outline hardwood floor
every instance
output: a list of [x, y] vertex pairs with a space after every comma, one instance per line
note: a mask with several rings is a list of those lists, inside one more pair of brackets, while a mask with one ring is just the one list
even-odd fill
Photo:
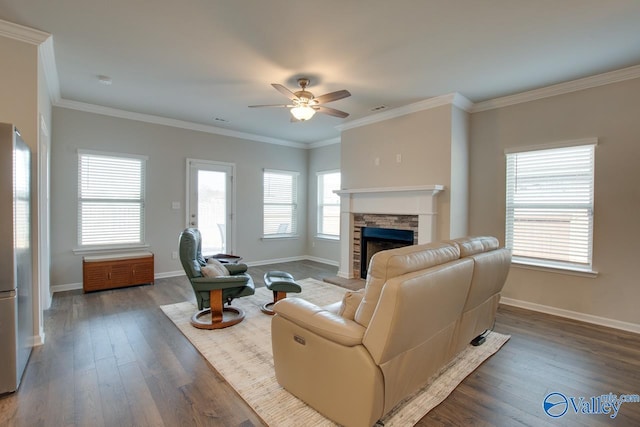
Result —
[[[77, 291], [55, 294], [52, 306], [45, 314], [46, 343], [34, 349], [19, 392], [0, 397], [0, 426], [262, 426], [260, 419], [197, 352], [160, 309], [160, 305], [195, 299], [186, 278], [157, 279], [156, 284], [87, 294]], [[574, 414], [571, 410], [561, 418], [552, 419], [543, 412], [542, 403], [547, 393], [558, 392], [571, 396], [588, 398], [605, 394], [640, 394], [640, 335], [633, 334], [501, 305], [494, 330], [513, 336], [506, 345], [472, 374], [442, 403], [420, 421], [418, 426], [640, 426], [640, 403], [623, 403], [615, 420], [603, 415]], [[322, 279], [336, 274], [336, 269], [310, 260], [249, 268], [257, 285], [262, 285], [262, 275], [269, 270], [285, 270], [300, 278], [311, 277]]]

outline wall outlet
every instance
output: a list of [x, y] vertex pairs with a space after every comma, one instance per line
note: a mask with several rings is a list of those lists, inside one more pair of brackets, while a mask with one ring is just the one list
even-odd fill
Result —
[[171, 255], [172, 259], [178, 259], [178, 253], [177, 251], [173, 251]]

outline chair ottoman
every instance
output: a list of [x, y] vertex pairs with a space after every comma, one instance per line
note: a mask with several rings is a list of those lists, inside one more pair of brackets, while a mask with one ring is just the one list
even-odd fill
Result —
[[273, 301], [265, 304], [261, 307], [261, 311], [272, 316], [274, 312], [271, 307], [280, 300], [286, 298], [287, 293], [301, 293], [301, 286], [295, 282], [294, 277], [289, 273], [282, 271], [270, 271], [264, 274], [264, 282], [266, 287], [273, 292], [274, 297]]

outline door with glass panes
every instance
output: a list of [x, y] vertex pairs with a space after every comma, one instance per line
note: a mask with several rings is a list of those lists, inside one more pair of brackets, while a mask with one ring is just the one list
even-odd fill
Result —
[[234, 164], [192, 159], [187, 159], [187, 178], [188, 194], [187, 219], [188, 227], [198, 228], [202, 236], [202, 252], [205, 256], [219, 253], [228, 254], [234, 253], [233, 228], [233, 178]]

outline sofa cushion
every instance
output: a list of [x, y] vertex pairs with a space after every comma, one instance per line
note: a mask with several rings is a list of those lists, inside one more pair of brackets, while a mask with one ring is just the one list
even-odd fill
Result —
[[383, 286], [390, 279], [405, 274], [433, 267], [460, 258], [460, 251], [458, 246], [448, 242], [439, 242], [420, 245], [413, 245], [395, 249], [378, 252], [372, 257], [369, 266], [363, 299], [356, 312], [354, 320], [367, 328], [376, 308]]
[[499, 242], [497, 238], [490, 236], [477, 236], [473, 237], [465, 237], [452, 240], [451, 242], [459, 247], [460, 251], [460, 257], [465, 257], [488, 251], [497, 249], [499, 246]]
[[364, 288], [356, 291], [350, 291], [345, 294], [342, 300], [338, 314], [339, 315], [345, 318], [352, 320], [354, 319], [356, 311], [360, 304], [364, 295]]

